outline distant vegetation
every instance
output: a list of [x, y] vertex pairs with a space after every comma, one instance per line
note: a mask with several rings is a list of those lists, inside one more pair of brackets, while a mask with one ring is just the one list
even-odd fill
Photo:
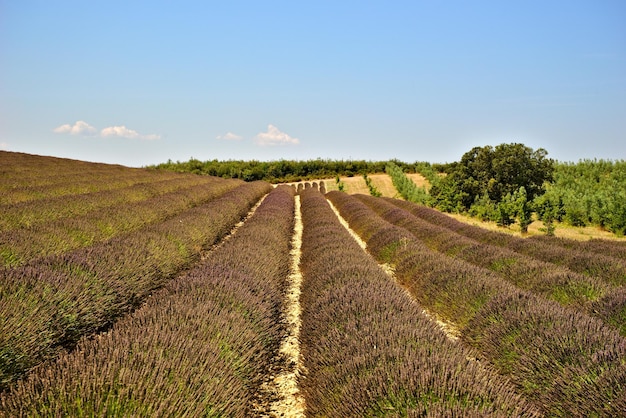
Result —
[[546, 186], [546, 193], [536, 201], [540, 214], [550, 210], [556, 220], [576, 226], [599, 225], [615, 233], [622, 235], [626, 234], [626, 161], [622, 160], [615, 161], [599, 160], [584, 160], [577, 163], [556, 163], [553, 181]]
[[[147, 168], [165, 169], [177, 172], [189, 172], [227, 178], [234, 178], [246, 181], [262, 180], [274, 183], [296, 182], [305, 180], [330, 179], [340, 176], [350, 177], [370, 173], [379, 173], [384, 172], [387, 161], [381, 161], [376, 162], [361, 160], [337, 160], [321, 159], [301, 161], [289, 160], [267, 161], [250, 161], [236, 160], [220, 161], [216, 160], [202, 161], [193, 158], [186, 162], [174, 162], [170, 161]], [[408, 171], [414, 171], [413, 165], [396, 161], [399, 166]]]
[[[542, 149], [534, 150], [521, 144], [502, 144], [494, 148], [490, 147], [475, 148], [463, 155], [460, 162], [451, 164], [446, 168], [447, 176], [440, 178], [430, 191], [431, 199], [408, 199], [419, 203], [428, 204], [447, 212], [464, 212], [482, 219], [494, 221], [503, 226], [508, 226], [517, 220], [523, 233], [533, 219], [533, 213], [544, 222], [546, 232], [552, 235], [555, 220], [574, 226], [597, 225], [619, 235], [626, 234], [626, 161], [586, 160], [575, 163], [561, 163], [547, 158], [547, 152]], [[417, 169], [430, 179], [436, 179], [428, 170], [428, 166], [418, 165]]]
[[402, 198], [409, 201], [426, 205], [432, 205], [433, 202], [431, 197], [425, 187], [419, 187], [409, 178], [405, 174], [401, 168], [393, 162], [389, 162], [386, 167], [386, 172], [391, 178], [394, 186]]
[[463, 155], [460, 162], [450, 166], [447, 176], [431, 189], [430, 193], [433, 198], [434, 206], [445, 211], [468, 212], [485, 220], [493, 220], [504, 226], [512, 224], [517, 217], [524, 232], [531, 221], [533, 199], [543, 194], [547, 183], [551, 181], [554, 168], [554, 161], [547, 158], [547, 152], [543, 149], [534, 150], [522, 144], [500, 144], [494, 148], [490, 146], [476, 147]]
[[[194, 173], [248, 181], [261, 180], [278, 183], [334, 178], [343, 190], [339, 177], [363, 176], [372, 194], [377, 193], [366, 174], [387, 172], [399, 194], [406, 200], [437, 208], [445, 212], [464, 213], [505, 226], [518, 222], [523, 232], [534, 219], [543, 220], [547, 235], [553, 234], [556, 221], [576, 226], [596, 225], [620, 235], [626, 234], [626, 161], [586, 160], [575, 163], [562, 163], [549, 158], [546, 150], [540, 148], [536, 150], [518, 143], [476, 147], [464, 154], [460, 161], [444, 164], [432, 164], [428, 162], [409, 163], [396, 160], [374, 162], [361, 160], [338, 160], [320, 159], [303, 161], [283, 160], [265, 162], [234, 160], [224, 161], [212, 160], [204, 162], [193, 158], [186, 162], [167, 162], [149, 168]], [[430, 182], [430, 187], [418, 187], [405, 173], [421, 173]]]

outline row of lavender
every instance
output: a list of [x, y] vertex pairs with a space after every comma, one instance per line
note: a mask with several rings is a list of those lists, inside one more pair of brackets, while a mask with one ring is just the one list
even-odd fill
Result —
[[[0, 397], [0, 416], [250, 416], [268, 413], [258, 394], [263, 393], [262, 384], [276, 360], [280, 338], [285, 332], [280, 316], [289, 264], [289, 250], [293, 224], [293, 188], [281, 187], [271, 192], [249, 220], [227, 241], [186, 274], [168, 283], [163, 290], [154, 294], [140, 309], [115, 324], [112, 330], [93, 339], [83, 338], [75, 350], [48, 364], [44, 364]], [[304, 230], [301, 265], [304, 275], [301, 340], [304, 375], [299, 380], [309, 416], [540, 416], [539, 411], [517, 394], [509, 382], [474, 358], [476, 353], [448, 339], [411, 300], [350, 237], [319, 192], [310, 190], [301, 193]]]
[[[506, 234], [492, 231], [460, 222], [433, 209], [396, 200], [385, 199], [389, 202], [409, 210], [412, 214], [429, 222], [447, 229], [481, 243], [506, 249], [532, 258], [563, 267], [588, 277], [587, 283], [580, 286], [575, 282], [564, 281], [561, 293], [557, 287], [556, 299], [563, 301], [570, 299], [588, 300], [583, 302], [585, 311], [602, 319], [607, 323], [619, 329], [621, 334], [626, 336], [626, 245], [622, 242], [602, 240], [594, 240], [579, 242], [551, 237], [524, 239]], [[539, 287], [544, 280], [539, 276]], [[578, 296], [572, 297], [577, 292]]]
[[[411, 210], [419, 213], [424, 210], [419, 206], [405, 201], [378, 199], [360, 194], [357, 198], [374, 210], [388, 222], [406, 229], [431, 249], [453, 257], [490, 270], [520, 288], [556, 301], [563, 305], [602, 319], [605, 323], [616, 327], [622, 334], [626, 334], [626, 318], [623, 314], [626, 309], [626, 299], [624, 289], [615, 285], [613, 281], [601, 275], [597, 277], [575, 272], [563, 266], [540, 260], [508, 248], [485, 243], [457, 233], [440, 225], [434, 224], [412, 214]], [[626, 274], [620, 260], [604, 257], [605, 266], [615, 272], [621, 270]], [[568, 250], [558, 247], [556, 251], [560, 253]]]
[[0, 219], [0, 231], [5, 231], [26, 227], [67, 217], [83, 215], [91, 211], [117, 205], [121, 203], [134, 203], [174, 191], [205, 183], [213, 179], [199, 176], [184, 176], [162, 179], [158, 176], [152, 176], [152, 178], [127, 186], [115, 189], [99, 190], [90, 193], [66, 195], [3, 205], [1, 207], [3, 215]]
[[90, 193], [95, 191], [112, 190], [143, 182], [152, 181], [157, 178], [162, 180], [180, 178], [180, 174], [174, 173], [158, 172], [142, 169], [135, 169], [114, 165], [93, 163], [59, 158], [39, 156], [12, 152], [0, 151], [0, 205], [47, 199], [62, 196]]
[[[293, 227], [294, 200], [292, 187], [279, 187], [269, 194], [255, 212], [234, 235], [186, 273], [171, 281], [131, 315], [119, 321], [109, 332], [94, 339], [83, 339], [74, 351], [32, 373], [27, 379], [19, 382], [13, 390], [0, 396], [0, 416], [226, 416], [241, 417], [259, 415], [264, 412], [258, 394], [278, 350], [281, 336], [285, 331], [280, 318], [282, 298], [289, 268], [289, 253]], [[213, 229], [215, 220], [212, 216], [197, 228]]]
[[[213, 199], [217, 196], [240, 185], [241, 181], [212, 178], [195, 185], [180, 185], [178, 189], [160, 194], [135, 202], [127, 202], [120, 200], [117, 204], [100, 208], [93, 208], [80, 215], [63, 217], [47, 222], [43, 220], [29, 227], [3, 232], [0, 244], [0, 255], [6, 266], [21, 265], [41, 257], [64, 253], [77, 248], [86, 247], [119, 235], [160, 223], [183, 211]], [[88, 196], [75, 196], [76, 205], [84, 198], [88, 200]], [[44, 200], [40, 205], [46, 207], [49, 202]], [[123, 189], [116, 191], [121, 194]]]
[[624, 243], [613, 243], [607, 245], [606, 241], [597, 240], [598, 249], [591, 251], [595, 246], [594, 241], [590, 241], [581, 247], [582, 251], [568, 249], [558, 245], [551, 245], [552, 242], [559, 242], [559, 240], [526, 239], [503, 233], [496, 232], [461, 222], [433, 209], [392, 199], [384, 198], [390, 202], [408, 209], [414, 215], [480, 242], [502, 247], [527, 255], [536, 259], [564, 266], [573, 271], [599, 278], [614, 285], [626, 285], [626, 260], [623, 256]]
[[544, 242], [551, 245], [557, 245], [569, 249], [573, 249], [577, 251], [597, 253], [597, 254], [608, 255], [618, 258], [622, 260], [626, 260], [626, 240], [593, 239], [584, 241], [563, 238], [552, 236], [553, 237], [541, 235], [543, 236], [534, 236], [529, 239], [536, 241]]
[[23, 266], [0, 270], [1, 287], [0, 316], [3, 320], [0, 324], [0, 389], [5, 388], [25, 373], [45, 360], [56, 356], [63, 347], [72, 347], [84, 335], [88, 335], [108, 326], [125, 313], [137, 306], [152, 292], [198, 259], [201, 251], [219, 241], [248, 211], [258, 199], [272, 187], [263, 181], [222, 189], [218, 186], [213, 193], [213, 199], [203, 204], [181, 212], [165, 220], [93, 245], [53, 256], [41, 258]]
[[302, 308], [301, 349], [306, 374], [300, 383], [307, 406], [307, 415], [344, 417], [365, 416], [537, 416], [539, 412], [515, 392], [507, 380], [473, 359], [475, 353], [448, 339], [400, 287], [394, 284], [373, 259], [362, 250], [341, 224], [322, 195], [313, 188], [301, 192], [303, 222], [304, 226], [301, 265], [304, 278], [301, 300]]
[[[408, 230], [385, 221], [373, 210], [358, 199], [341, 193], [333, 192], [326, 195], [339, 209], [350, 225], [367, 243], [368, 249], [377, 259], [394, 265], [396, 277], [411, 293], [419, 303], [441, 318], [454, 324], [458, 329], [463, 343], [477, 350], [482, 360], [489, 363], [517, 386], [518, 390], [545, 413], [552, 416], [620, 416], [626, 408], [626, 341], [617, 331], [599, 320], [518, 288], [491, 271], [432, 250]], [[389, 218], [398, 219], [406, 215], [389, 213]]]

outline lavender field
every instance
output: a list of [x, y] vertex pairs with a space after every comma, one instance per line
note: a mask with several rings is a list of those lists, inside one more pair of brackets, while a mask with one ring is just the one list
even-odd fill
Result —
[[290, 186], [100, 164], [0, 151], [0, 417], [118, 416], [297, 417], [518, 417], [626, 417], [626, 263], [623, 243], [597, 240], [581, 243], [555, 238], [520, 238], [463, 224], [435, 210], [401, 200], [324, 190], [324, 183]]

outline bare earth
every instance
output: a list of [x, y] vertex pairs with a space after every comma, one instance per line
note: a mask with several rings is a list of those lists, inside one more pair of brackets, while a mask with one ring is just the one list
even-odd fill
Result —
[[[362, 176], [356, 176], [352, 177], [340, 177], [341, 182], [343, 182], [344, 186], [344, 191], [350, 194], [369, 194], [369, 190]], [[325, 182], [326, 190], [329, 191], [334, 190], [338, 190], [338, 186], [335, 180], [333, 179], [331, 180], [326, 180]]]
[[299, 392], [298, 377], [303, 370], [300, 358], [300, 348], [299, 339], [301, 324], [300, 313], [301, 315], [300, 299], [302, 276], [299, 266], [300, 262], [303, 226], [301, 218], [300, 205], [300, 197], [295, 195], [295, 211], [294, 234], [292, 240], [291, 260], [292, 258], [291, 271], [288, 277], [288, 284], [283, 311], [283, 318], [289, 333], [284, 337], [279, 351], [284, 368], [269, 378], [265, 385], [264, 389], [274, 401], [266, 408], [266, 412], [261, 416], [274, 417], [299, 418], [305, 416], [305, 402]]

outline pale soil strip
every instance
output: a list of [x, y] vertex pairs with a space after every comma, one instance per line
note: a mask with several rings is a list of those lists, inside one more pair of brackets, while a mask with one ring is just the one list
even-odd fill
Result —
[[301, 324], [301, 311], [300, 300], [302, 276], [299, 266], [300, 262], [303, 227], [300, 208], [300, 196], [295, 196], [294, 234], [292, 240], [290, 273], [287, 279], [288, 284], [283, 311], [283, 318], [288, 332], [281, 343], [279, 352], [285, 365], [282, 369], [265, 384], [264, 390], [272, 394], [273, 401], [269, 407], [266, 417], [280, 417], [299, 418], [305, 416], [305, 401], [300, 393], [298, 385], [298, 378], [303, 370], [300, 358], [300, 344], [299, 339]]
[[[421, 307], [424, 314], [436, 323], [449, 339], [453, 341], [458, 340], [460, 333], [454, 324], [446, 321], [442, 319], [437, 315]], [[367, 246], [366, 242], [362, 240], [358, 234], [351, 229], [348, 223], [341, 215], [331, 201], [327, 200], [330, 206], [335, 213], [341, 223], [355, 240], [363, 250], [367, 251]], [[384, 272], [399, 286], [403, 289], [411, 301], [417, 304], [417, 302], [406, 288], [399, 283], [396, 278], [393, 266], [386, 263], [380, 264], [379, 265]]]

